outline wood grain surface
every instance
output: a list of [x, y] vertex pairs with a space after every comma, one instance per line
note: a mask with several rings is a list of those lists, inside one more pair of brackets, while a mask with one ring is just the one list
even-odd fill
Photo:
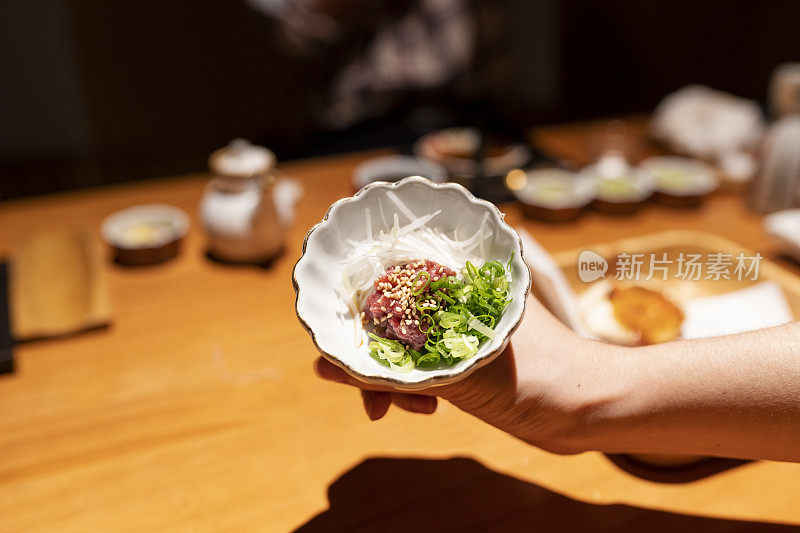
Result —
[[[371, 153], [294, 162], [280, 166], [306, 188], [284, 255], [268, 269], [219, 265], [206, 259], [196, 211], [207, 176], [189, 176], [17, 201], [0, 205], [0, 252], [6, 253], [28, 233], [53, 227], [82, 226], [97, 232], [103, 216], [136, 203], [163, 202], [183, 208], [193, 216], [193, 226], [180, 256], [172, 262], [139, 270], [106, 264], [115, 317], [110, 329], [18, 346], [16, 374], [0, 377], [0, 531], [288, 531], [302, 526], [309, 531], [470, 529], [631, 531], [648, 530], [758, 531], [784, 529], [765, 522], [800, 525], [800, 465], [765, 462], [708, 464], [690, 472], [654, 472], [596, 453], [560, 457], [537, 450], [442, 403], [436, 416], [417, 416], [394, 409], [381, 422], [369, 423], [355, 391], [317, 379], [312, 372], [315, 348], [295, 317], [290, 271], [300, 252], [303, 236], [334, 200], [349, 194], [352, 168]], [[799, 271], [797, 267], [777, 257], [775, 246], [762, 231], [759, 217], [748, 210], [737, 195], [720, 193], [698, 210], [676, 210], [650, 205], [634, 217], [620, 218], [590, 213], [570, 225], [551, 225], [524, 220], [514, 205], [501, 206], [510, 223], [526, 227], [548, 250], [556, 251], [669, 229], [697, 229], [718, 233]], [[565, 157], [585, 157], [586, 142], [599, 125], [577, 125], [536, 131], [535, 139], [545, 148]]]

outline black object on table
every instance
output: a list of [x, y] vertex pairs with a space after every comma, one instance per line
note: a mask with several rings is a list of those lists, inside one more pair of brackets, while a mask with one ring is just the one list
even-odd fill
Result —
[[13, 351], [13, 341], [10, 329], [9, 290], [8, 263], [2, 262], [0, 265], [0, 374], [12, 372], [14, 368]]

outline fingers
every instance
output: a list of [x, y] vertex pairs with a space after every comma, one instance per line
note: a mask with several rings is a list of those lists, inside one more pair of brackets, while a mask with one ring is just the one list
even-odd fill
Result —
[[437, 405], [437, 401], [435, 397], [429, 397], [415, 394], [393, 393], [382, 391], [361, 390], [361, 394], [365, 410], [370, 420], [375, 421], [383, 417], [387, 412], [392, 403], [405, 410], [413, 413], [428, 414], [432, 414], [436, 409]]
[[[320, 356], [315, 362], [315, 371], [319, 377], [329, 381], [351, 385], [363, 390], [391, 392], [400, 392], [391, 387], [371, 384], [363, 382], [351, 376], [341, 368]], [[443, 386], [431, 389], [421, 390], [414, 394], [415, 396], [420, 395], [427, 396], [440, 394], [446, 390]]]
[[383, 417], [392, 403], [409, 412], [424, 414], [432, 414], [437, 409], [437, 401], [436, 397], [419, 394], [395, 392], [386, 387], [374, 386], [358, 381], [339, 367], [323, 358], [318, 358], [315, 364], [315, 371], [322, 378], [329, 381], [351, 385], [360, 388], [365, 410], [370, 420], [377, 420]]
[[435, 412], [437, 405], [437, 398], [433, 397], [416, 394], [402, 393], [391, 393], [391, 399], [392, 403], [405, 410], [413, 413], [428, 414]]
[[318, 376], [326, 380], [351, 385], [364, 390], [391, 392], [391, 388], [383, 386], [378, 386], [365, 383], [354, 378], [342, 369], [324, 358], [320, 356], [315, 362], [315, 370]]

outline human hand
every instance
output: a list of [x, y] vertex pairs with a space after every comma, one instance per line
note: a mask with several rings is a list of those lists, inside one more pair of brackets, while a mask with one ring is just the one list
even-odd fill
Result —
[[460, 381], [411, 393], [364, 383], [354, 378], [337, 366], [320, 357], [316, 362], [316, 372], [324, 379], [360, 388], [365, 410], [371, 420], [378, 420], [385, 415], [391, 404], [410, 412], [430, 414], [436, 410], [438, 396], [466, 412], [527, 442], [556, 453], [576, 453], [590, 448], [587, 435], [589, 414], [620, 395], [622, 355], [614, 347], [580, 338], [558, 321], [533, 297], [528, 298], [526, 316], [506, 349], [493, 361]]

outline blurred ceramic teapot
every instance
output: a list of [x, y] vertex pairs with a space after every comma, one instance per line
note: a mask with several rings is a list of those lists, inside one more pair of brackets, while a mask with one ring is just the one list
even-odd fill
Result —
[[208, 251], [210, 256], [221, 261], [241, 263], [266, 263], [276, 257], [283, 249], [287, 230], [293, 219], [294, 206], [300, 195], [300, 187], [294, 180], [278, 177], [275, 167], [276, 159], [274, 153], [266, 148], [252, 144], [244, 139], [235, 139], [227, 146], [213, 152], [208, 159], [209, 167], [214, 176], [205, 189], [200, 208], [202, 222], [208, 237]]

